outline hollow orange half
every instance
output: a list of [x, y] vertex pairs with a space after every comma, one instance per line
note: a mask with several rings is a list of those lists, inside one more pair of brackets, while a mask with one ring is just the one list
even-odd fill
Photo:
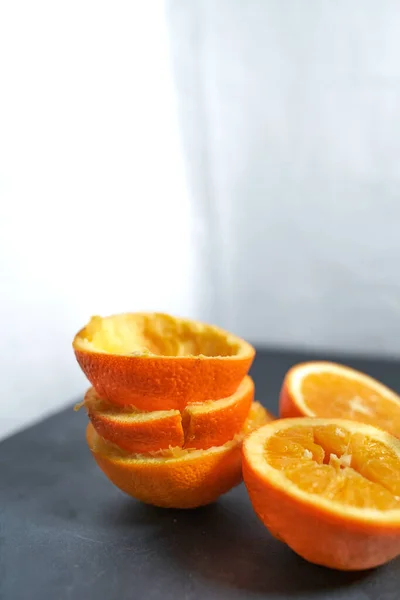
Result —
[[139, 453], [156, 451], [171, 447], [198, 448], [205, 449], [223, 444], [231, 440], [241, 430], [249, 412], [254, 396], [254, 383], [250, 377], [246, 376], [234, 394], [227, 398], [198, 404], [189, 404], [181, 414], [178, 410], [143, 412], [120, 408], [104, 403], [95, 392], [94, 388], [90, 388], [85, 396], [85, 404], [90, 420], [99, 435], [130, 452]]
[[393, 559], [400, 554], [400, 441], [389, 433], [369, 425], [348, 420], [330, 419], [299, 418], [278, 420], [262, 427], [246, 438], [243, 447], [243, 475], [255, 512], [273, 535], [285, 542], [297, 553], [310, 562], [341, 570], [356, 570], [372, 568]]
[[182, 411], [190, 403], [225, 398], [234, 393], [249, 370], [255, 354], [254, 348], [242, 339], [214, 326], [157, 313], [135, 313], [112, 316], [105, 318], [95, 317], [74, 337], [73, 346], [78, 362], [99, 396], [115, 404], [135, 406], [138, 410], [151, 411], [176, 409]]
[[[242, 435], [238, 436], [224, 445], [212, 447], [206, 450], [186, 450], [173, 448], [152, 454], [128, 454], [99, 436], [90, 422], [87, 428], [87, 443], [99, 467], [116, 486], [126, 493], [141, 501], [161, 507], [192, 508], [211, 503], [240, 482], [242, 477], [241, 466], [241, 455]], [[256, 423], [269, 421], [269, 415], [260, 404], [256, 403], [252, 415]], [[246, 427], [251, 429], [251, 424], [247, 422]]]
[[280, 417], [314, 416], [327, 418], [334, 417], [350, 419], [360, 421], [380, 427], [400, 438], [400, 398], [396, 393], [379, 382], [363, 373], [342, 365], [326, 362], [310, 362], [297, 365], [290, 369], [284, 380], [280, 396]]

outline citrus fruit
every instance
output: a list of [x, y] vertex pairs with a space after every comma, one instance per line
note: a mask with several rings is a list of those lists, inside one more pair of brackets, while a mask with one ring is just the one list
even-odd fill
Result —
[[[90, 422], [87, 428], [87, 443], [99, 467], [116, 486], [126, 493], [146, 503], [162, 507], [191, 508], [211, 503], [240, 482], [242, 478], [241, 457], [242, 434], [227, 443], [204, 450], [199, 449], [191, 450], [172, 448], [151, 454], [129, 454], [99, 436]], [[258, 414], [255, 422], [259, 422], [264, 414], [264, 422], [268, 421], [268, 414], [258, 402], [254, 412]], [[252, 426], [247, 424], [248, 430]]]
[[197, 448], [206, 449], [212, 446], [219, 446], [230, 440], [241, 430], [249, 412], [254, 396], [254, 382], [247, 375], [240, 384], [236, 392], [227, 398], [198, 404], [190, 404], [181, 413], [177, 410], [144, 412], [108, 404], [99, 398], [94, 389], [90, 388], [85, 397], [85, 403], [90, 420], [99, 435], [130, 452], [141, 453], [174, 447]]
[[243, 477], [256, 513], [272, 534], [288, 544], [294, 551], [310, 562], [341, 570], [356, 570], [372, 568], [388, 561], [400, 554], [400, 441], [389, 433], [367, 424], [341, 419], [294, 418], [277, 420], [260, 428], [245, 439], [243, 446]]
[[280, 417], [314, 416], [327, 418], [334, 417], [350, 419], [360, 421], [380, 427], [388, 431], [394, 435], [400, 438], [400, 397], [394, 392], [376, 380], [360, 372], [345, 366], [327, 362], [311, 362], [297, 365], [290, 369], [284, 380], [280, 397]]
[[255, 354], [254, 348], [242, 339], [214, 326], [157, 313], [131, 313], [102, 318], [95, 317], [74, 337], [73, 346], [79, 364], [100, 397], [106, 399], [115, 404], [135, 406], [139, 410], [152, 411], [176, 409], [181, 411], [190, 403], [225, 398], [234, 393], [249, 370]]

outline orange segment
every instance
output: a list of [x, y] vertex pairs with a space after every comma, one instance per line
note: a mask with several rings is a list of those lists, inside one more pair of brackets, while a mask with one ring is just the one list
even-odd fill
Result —
[[376, 380], [362, 373], [345, 366], [324, 362], [312, 362], [297, 365], [290, 370], [286, 376], [282, 387], [280, 399], [280, 417], [315, 416], [325, 418], [345, 418], [363, 422], [383, 428], [396, 436], [400, 438], [400, 397], [394, 392]]
[[[242, 436], [237, 436], [232, 440], [223, 445], [210, 448], [206, 450], [188, 450], [172, 448], [151, 454], [128, 454], [99, 436], [90, 422], [87, 429], [87, 443], [98, 465], [108, 478], [121, 490], [143, 502], [163, 507], [192, 508], [213, 502], [222, 494], [241, 482], [241, 452]], [[257, 423], [269, 420], [266, 411], [259, 404], [253, 415]], [[247, 423], [246, 427], [251, 430], [251, 423]]]
[[143, 412], [121, 407], [117, 411], [114, 406], [104, 403], [91, 387], [84, 398], [90, 420], [99, 435], [130, 452], [141, 453], [173, 447], [198, 448], [204, 449], [221, 445], [230, 440], [241, 430], [249, 412], [254, 396], [254, 383], [250, 377], [246, 376], [234, 394], [228, 398], [187, 406], [181, 414], [178, 410]]
[[400, 554], [400, 441], [386, 432], [369, 425], [347, 420], [300, 418], [279, 420], [258, 429], [245, 440], [243, 447], [243, 475], [250, 497], [257, 514], [270, 531], [300, 555], [311, 562], [333, 568], [348, 570], [366, 569], [385, 563]]
[[157, 313], [134, 313], [112, 316], [107, 318], [95, 317], [74, 337], [73, 346], [78, 362], [99, 396], [115, 404], [135, 406], [138, 410], [151, 411], [176, 409], [182, 411], [190, 403], [228, 397], [234, 393], [250, 368], [255, 352], [253, 347], [242, 339], [214, 326]]

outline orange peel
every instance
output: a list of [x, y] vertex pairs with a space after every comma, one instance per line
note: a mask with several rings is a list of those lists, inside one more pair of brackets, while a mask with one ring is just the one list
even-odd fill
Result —
[[190, 404], [181, 413], [177, 410], [145, 412], [120, 408], [104, 403], [91, 387], [86, 394], [84, 402], [91, 422], [99, 435], [126, 450], [133, 453], [141, 453], [176, 447], [206, 449], [213, 446], [219, 446], [230, 440], [241, 430], [249, 412], [254, 396], [254, 384], [250, 376], [245, 376], [235, 393], [227, 398], [198, 404]]
[[127, 313], [103, 318], [94, 316], [87, 325], [77, 333], [73, 341], [73, 347], [78, 363], [100, 397], [118, 405], [131, 405], [142, 411], [177, 410], [182, 412], [188, 404], [227, 397], [234, 393], [249, 370], [255, 354], [254, 348], [244, 340], [214, 326], [158, 313]]

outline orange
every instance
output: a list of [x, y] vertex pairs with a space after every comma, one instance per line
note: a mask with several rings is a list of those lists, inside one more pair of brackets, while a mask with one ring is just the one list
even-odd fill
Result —
[[272, 534], [288, 544], [294, 551], [310, 562], [341, 570], [356, 570], [372, 568], [393, 559], [400, 554], [400, 441], [389, 433], [369, 425], [348, 420], [336, 419], [297, 418], [278, 420], [264, 426], [248, 436], [243, 445], [243, 477], [256, 513]]
[[254, 348], [242, 339], [214, 326], [157, 313], [134, 313], [113, 316], [105, 318], [95, 317], [74, 337], [73, 346], [79, 364], [100, 397], [119, 405], [130, 405], [145, 411], [172, 410], [182, 411], [190, 403], [225, 398], [234, 393], [249, 370], [255, 354]]
[[327, 418], [334, 417], [350, 419], [360, 421], [383, 428], [397, 437], [400, 437], [400, 397], [394, 392], [376, 380], [360, 372], [345, 366], [327, 362], [311, 362], [297, 365], [290, 369], [285, 378], [280, 395], [280, 417], [314, 416]]
[[[162, 507], [191, 508], [211, 503], [240, 482], [242, 477], [241, 468], [241, 455], [242, 435], [237, 436], [232, 440], [223, 445], [212, 447], [206, 450], [188, 450], [172, 448], [151, 454], [129, 454], [99, 436], [90, 422], [87, 429], [87, 443], [99, 467], [116, 486], [126, 493], [146, 503]], [[262, 406], [258, 402], [252, 414], [257, 413], [256, 423], [270, 419]], [[247, 429], [251, 428], [250, 424], [246, 424]]]
[[115, 406], [104, 403], [95, 392], [94, 388], [90, 388], [85, 397], [85, 403], [90, 420], [99, 435], [130, 452], [141, 453], [174, 447], [197, 448], [206, 449], [213, 446], [219, 446], [232, 439], [242, 428], [250, 409], [254, 396], [254, 383], [250, 377], [246, 376], [234, 394], [227, 398], [198, 404], [189, 404], [181, 414], [178, 410], [143, 412], [119, 407], [117, 411]]

